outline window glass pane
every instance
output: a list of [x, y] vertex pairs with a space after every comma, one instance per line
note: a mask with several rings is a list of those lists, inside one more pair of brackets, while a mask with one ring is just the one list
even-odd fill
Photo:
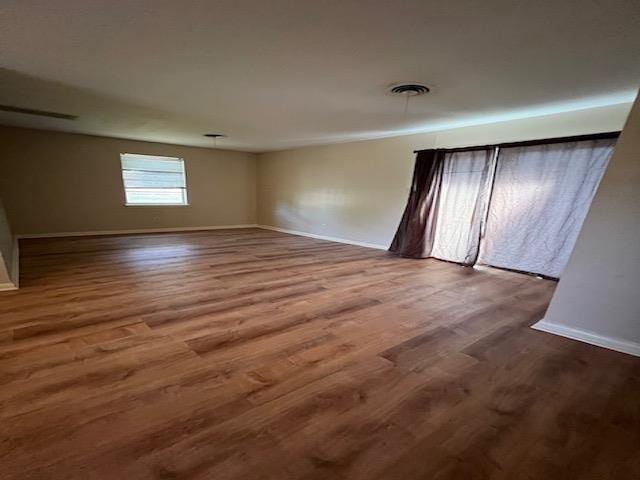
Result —
[[184, 189], [155, 189], [133, 188], [126, 189], [126, 199], [128, 204], [147, 204], [151, 205], [156, 204], [182, 204], [186, 203]]

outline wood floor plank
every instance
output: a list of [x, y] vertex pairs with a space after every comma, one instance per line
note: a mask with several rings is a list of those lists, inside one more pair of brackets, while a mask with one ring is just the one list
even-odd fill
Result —
[[21, 240], [21, 290], [0, 293], [0, 479], [293, 479], [431, 479], [550, 480], [557, 479], [622, 480], [640, 477], [640, 359], [532, 330], [528, 327], [543, 316], [556, 282], [486, 267], [468, 268], [445, 262], [397, 258], [383, 251], [255, 229], [237, 229], [199, 232]]

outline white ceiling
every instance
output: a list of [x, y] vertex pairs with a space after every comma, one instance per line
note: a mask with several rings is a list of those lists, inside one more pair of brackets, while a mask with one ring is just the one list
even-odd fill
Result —
[[[260, 151], [426, 131], [446, 127], [631, 101], [640, 80], [640, 3], [636, 0], [358, 0], [134, 0], [3, 0], [0, 19], [0, 103], [79, 115], [76, 121], [43, 118], [0, 111], [0, 123], [188, 145], [214, 146], [203, 134], [223, 132], [229, 137], [218, 142], [218, 147], [252, 151]], [[403, 99], [387, 94], [388, 85], [400, 81], [420, 81], [433, 86], [433, 93], [413, 100], [405, 115]]]

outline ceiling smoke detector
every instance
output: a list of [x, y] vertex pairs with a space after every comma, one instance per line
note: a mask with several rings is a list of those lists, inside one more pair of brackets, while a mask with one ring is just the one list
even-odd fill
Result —
[[398, 83], [391, 86], [389, 92], [395, 94], [410, 97], [423, 95], [430, 92], [430, 87], [424, 84], [420, 83], [414, 83], [405, 82], [401, 83]]

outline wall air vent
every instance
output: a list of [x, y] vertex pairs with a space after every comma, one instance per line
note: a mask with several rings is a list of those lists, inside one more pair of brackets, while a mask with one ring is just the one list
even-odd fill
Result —
[[19, 107], [7, 105], [0, 105], [0, 111], [23, 114], [38, 116], [61, 119], [68, 120], [76, 120], [78, 117], [75, 115], [39, 110]]

